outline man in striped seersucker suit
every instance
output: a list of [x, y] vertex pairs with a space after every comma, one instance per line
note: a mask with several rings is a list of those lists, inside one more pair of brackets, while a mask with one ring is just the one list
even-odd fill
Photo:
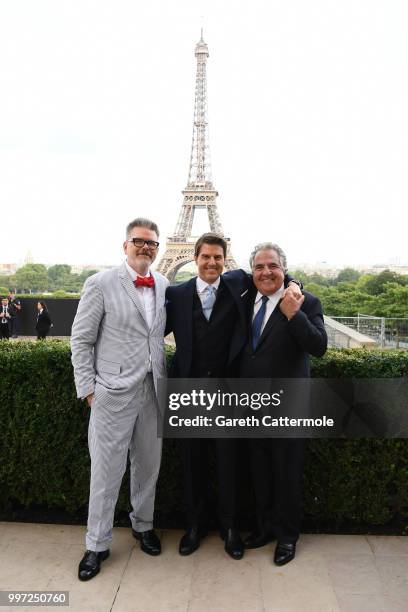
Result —
[[89, 580], [99, 572], [101, 562], [109, 556], [115, 507], [129, 452], [132, 513], [130, 514], [133, 536], [140, 540], [142, 551], [155, 556], [161, 552], [161, 543], [153, 529], [153, 518], [155, 491], [161, 456], [161, 440], [157, 436], [157, 379], [165, 376], [164, 333], [166, 316], [165, 303], [165, 292], [168, 282], [160, 273], [150, 272], [150, 266], [157, 256], [159, 231], [156, 224], [147, 219], [137, 218], [127, 226], [124, 246], [126, 260], [120, 267], [101, 272], [88, 278], [84, 286], [71, 334], [72, 361], [78, 398], [86, 400], [91, 409], [89, 425], [89, 448], [91, 460], [91, 476], [86, 551], [79, 565], [78, 576], [80, 580]]

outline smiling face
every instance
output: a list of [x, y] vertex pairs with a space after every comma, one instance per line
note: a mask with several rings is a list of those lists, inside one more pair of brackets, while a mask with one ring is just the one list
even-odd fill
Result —
[[214, 244], [208, 244], [204, 243], [201, 247], [199, 253], [195, 258], [195, 261], [198, 268], [198, 276], [205, 282], [209, 284], [214, 283], [223, 272], [225, 260], [222, 246]]
[[[145, 244], [141, 247], [137, 247], [131, 242], [125, 241], [123, 245], [124, 251], [127, 257], [128, 264], [139, 274], [146, 275], [151, 265], [154, 261], [157, 255], [157, 249], [150, 248]], [[148, 240], [158, 242], [158, 237], [156, 232], [147, 228], [135, 226], [130, 232], [128, 239], [129, 241], [133, 238], [140, 238], [147, 241]]]
[[278, 253], [272, 249], [265, 249], [257, 252], [254, 258], [252, 266], [253, 281], [258, 291], [264, 295], [271, 295], [282, 287], [284, 280], [284, 272]]

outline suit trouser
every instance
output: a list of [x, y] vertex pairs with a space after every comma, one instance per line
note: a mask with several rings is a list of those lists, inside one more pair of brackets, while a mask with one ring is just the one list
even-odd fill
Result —
[[262, 532], [274, 534], [278, 541], [288, 543], [295, 543], [299, 536], [302, 517], [302, 490], [304, 458], [306, 443], [305, 439], [270, 438], [266, 439], [250, 439], [251, 457], [251, 470], [256, 502], [256, 509], [259, 528]]
[[4, 323], [6, 324], [1, 323], [0, 326], [0, 339], [9, 339], [10, 335], [10, 332], [9, 323]]
[[10, 332], [13, 337], [18, 335], [19, 331], [19, 319], [17, 315], [10, 319]]
[[198, 525], [207, 527], [208, 523], [208, 498], [210, 485], [209, 478], [209, 447], [213, 444], [215, 448], [218, 485], [218, 513], [220, 525], [226, 529], [234, 527], [236, 496], [235, 476], [236, 472], [236, 440], [232, 439], [181, 439], [184, 481], [184, 488], [186, 515], [188, 526]]
[[135, 398], [123, 409], [117, 412], [111, 411], [97, 396], [92, 403], [88, 434], [89, 449], [91, 458], [91, 474], [88, 523], [86, 542], [86, 549], [99, 552], [107, 549], [112, 539], [112, 532], [115, 508], [123, 475], [126, 468], [128, 450], [130, 461], [130, 481], [132, 510], [130, 517], [133, 529], [137, 531], [144, 531], [152, 529], [156, 483], [160, 467], [162, 440], [157, 437], [157, 425], [158, 407], [151, 373], [138, 387]]

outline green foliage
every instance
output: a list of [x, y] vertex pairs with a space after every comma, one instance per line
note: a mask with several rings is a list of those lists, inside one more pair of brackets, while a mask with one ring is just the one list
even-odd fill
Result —
[[334, 280], [328, 277], [326, 277], [320, 274], [316, 273], [309, 274], [299, 269], [289, 272], [292, 277], [296, 279], [301, 281], [304, 285], [312, 283], [321, 286], [329, 286], [333, 284]]
[[80, 293], [86, 279], [97, 272], [97, 270], [85, 270], [78, 274], [71, 273], [71, 266], [64, 264], [56, 264], [48, 268], [41, 264], [27, 264], [17, 270], [16, 274], [12, 277], [3, 277], [8, 280], [9, 287], [16, 288], [19, 295], [26, 293], [32, 295], [33, 293], [54, 292], [58, 291], [66, 293]]
[[[404, 318], [408, 317], [408, 277], [386, 271], [380, 275], [363, 275], [356, 281], [340, 281], [335, 285], [329, 286], [307, 280], [304, 284], [306, 290], [314, 294], [321, 300], [324, 312], [329, 316], [355, 316], [359, 313], [383, 317], [393, 317]], [[398, 276], [398, 282], [388, 282], [391, 277]]]
[[185, 282], [196, 276], [196, 272], [187, 270], [182, 270], [177, 273], [175, 280], [176, 283], [180, 283]]
[[358, 271], [351, 268], [346, 268], [339, 273], [335, 279], [324, 277], [318, 274], [307, 274], [301, 270], [291, 271], [292, 276], [302, 281], [306, 290], [317, 296], [321, 300], [325, 314], [329, 316], [355, 316], [359, 313], [383, 317], [408, 318], [408, 275], [402, 275], [386, 270], [378, 274], [367, 274], [361, 275]]
[[47, 293], [45, 294], [41, 293], [23, 294], [16, 294], [16, 297], [23, 298], [29, 298], [42, 299], [46, 300], [51, 297], [59, 299], [60, 298], [65, 298], [78, 299], [81, 295], [78, 293], [67, 293], [62, 290], [58, 290], [51, 294]]
[[48, 268], [48, 276], [54, 283], [58, 283], [62, 280], [66, 280], [64, 279], [71, 274], [71, 266], [64, 264], [56, 264]]
[[[88, 499], [90, 465], [87, 445], [88, 407], [76, 398], [68, 342], [53, 340], [45, 342], [0, 342], [0, 421], [3, 427], [0, 442], [0, 507], [3, 518], [11, 518], [16, 504], [28, 509], [36, 504], [49, 509], [63, 509], [77, 516], [85, 511]], [[318, 439], [309, 442], [305, 480], [305, 511], [318, 529], [327, 524], [341, 526], [345, 524], [368, 525], [386, 525], [390, 520], [408, 521], [408, 440], [328, 440]], [[323, 358], [312, 360], [313, 376], [318, 377], [400, 377], [408, 375], [408, 351], [330, 350]], [[165, 440], [157, 495], [156, 512], [159, 522], [181, 526], [182, 517], [181, 473], [178, 443], [174, 440]], [[117, 507], [118, 512], [128, 510], [128, 482], [125, 478]], [[245, 489], [245, 500], [248, 505], [250, 485], [244, 474], [242, 484]], [[167, 350], [169, 360], [173, 351]]]
[[361, 273], [356, 270], [352, 268], [346, 268], [342, 270], [341, 270], [337, 276], [335, 281], [336, 283], [337, 284], [341, 282], [353, 282], [357, 281], [360, 277]]
[[37, 264], [31, 263], [19, 268], [14, 275], [15, 283], [19, 291], [25, 291], [29, 292], [36, 291], [46, 291], [48, 288], [48, 281], [49, 283], [46, 267], [42, 264]]
[[365, 283], [365, 291], [372, 295], [379, 295], [385, 291], [388, 283], [396, 283], [400, 285], [404, 286], [408, 285], [408, 277], [403, 275], [399, 275], [396, 273], [389, 270], [385, 270], [377, 275], [372, 275], [367, 279]]
[[9, 293], [9, 291], [6, 287], [2, 286], [0, 286], [0, 296], [3, 297], [7, 297]]

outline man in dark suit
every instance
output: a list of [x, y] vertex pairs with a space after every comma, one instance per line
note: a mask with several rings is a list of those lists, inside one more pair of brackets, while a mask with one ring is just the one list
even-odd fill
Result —
[[[242, 270], [235, 270], [222, 275], [228, 245], [222, 237], [212, 233], [207, 233], [200, 237], [195, 246], [195, 260], [198, 270], [198, 276], [180, 285], [168, 287], [166, 294], [167, 316], [166, 334], [173, 331], [176, 343], [176, 350], [169, 376], [177, 378], [201, 378], [232, 377], [238, 373], [238, 357], [245, 345], [247, 333], [248, 294], [252, 278]], [[212, 440], [205, 439], [181, 439], [185, 500], [188, 528], [180, 542], [179, 552], [183, 555], [191, 554], [199, 547], [200, 539], [205, 535], [207, 518], [206, 498], [208, 493], [208, 447]], [[233, 559], [241, 559], [244, 551], [242, 541], [235, 527], [235, 439], [215, 439], [215, 446], [218, 482], [218, 511], [222, 537], [225, 541], [225, 550]], [[290, 291], [301, 293], [295, 283]]]
[[22, 308], [20, 299], [16, 297], [14, 292], [10, 292], [8, 298], [9, 310], [11, 315], [10, 326], [10, 333], [13, 338], [17, 338], [19, 333], [19, 319]]
[[0, 339], [9, 339], [10, 335], [10, 325], [11, 315], [9, 311], [9, 307], [7, 298], [2, 298], [2, 302], [0, 306]]
[[[284, 279], [286, 272], [286, 257], [280, 246], [270, 243], [263, 243], [255, 247], [250, 259], [254, 286], [249, 292], [250, 322], [248, 339], [240, 361], [240, 377], [245, 378], [306, 378], [310, 376], [309, 355], [322, 356], [328, 347], [320, 300], [308, 292], [298, 298], [284, 292]], [[250, 439], [251, 467], [257, 510], [258, 526], [245, 542], [245, 548], [257, 548], [276, 538], [277, 542], [274, 559], [276, 565], [284, 565], [294, 558], [301, 525], [303, 460], [306, 440], [282, 438]]]

